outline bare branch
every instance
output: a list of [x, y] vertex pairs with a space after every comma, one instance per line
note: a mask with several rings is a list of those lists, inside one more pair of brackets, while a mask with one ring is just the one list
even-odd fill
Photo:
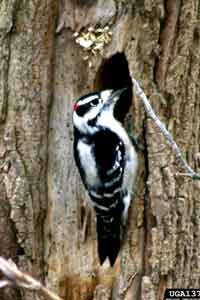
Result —
[[62, 300], [61, 298], [49, 290], [38, 281], [33, 278], [27, 274], [24, 273], [19, 270], [13, 261], [10, 260], [8, 261], [2, 257], [0, 257], [0, 271], [4, 274], [4, 278], [0, 280], [0, 288], [2, 288], [8, 286], [22, 287], [33, 291], [36, 291], [42, 295], [47, 299], [52, 300]]
[[196, 173], [188, 164], [187, 162], [182, 155], [180, 148], [178, 146], [174, 140], [172, 136], [166, 128], [164, 124], [160, 121], [153, 110], [149, 101], [145, 94], [141, 88], [138, 82], [132, 77], [133, 84], [133, 88], [135, 93], [140, 99], [143, 103], [147, 114], [154, 122], [157, 127], [159, 128], [162, 133], [175, 154], [177, 160], [180, 165], [185, 171], [184, 176], [190, 177], [193, 179], [200, 180], [200, 174]]
[[136, 271], [133, 275], [132, 274], [128, 280], [128, 283], [127, 284], [120, 293], [119, 295], [119, 299], [125, 299], [126, 295], [132, 284], [137, 274], [137, 273]]

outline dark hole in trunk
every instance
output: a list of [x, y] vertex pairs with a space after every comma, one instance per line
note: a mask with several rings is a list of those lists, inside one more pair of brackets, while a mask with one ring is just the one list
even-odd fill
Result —
[[128, 66], [128, 62], [124, 53], [117, 53], [108, 59], [104, 61], [100, 68], [95, 80], [95, 90], [101, 90], [110, 89], [117, 90], [122, 88], [127, 87], [127, 91], [124, 92], [116, 105], [114, 113], [116, 119], [120, 121], [120, 122], [124, 122], [125, 117], [128, 112], [132, 102], [132, 81], [130, 75]]

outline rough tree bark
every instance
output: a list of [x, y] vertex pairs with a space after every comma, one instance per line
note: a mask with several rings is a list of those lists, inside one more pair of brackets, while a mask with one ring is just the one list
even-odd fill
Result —
[[[0, 241], [0, 255], [14, 259], [18, 266], [44, 281], [65, 300], [114, 299], [162, 299], [165, 287], [200, 287], [200, 223], [199, 182], [175, 175], [178, 171], [174, 157], [162, 136], [145, 114], [141, 102], [134, 96], [126, 122], [127, 129], [139, 137], [139, 142], [144, 144], [144, 151], [140, 151], [140, 165], [125, 241], [120, 255], [114, 268], [100, 268], [96, 251], [95, 221], [93, 213], [85, 203], [87, 196], [83, 188], [72, 158], [72, 147], [73, 133], [71, 116], [73, 100], [85, 93], [107, 87], [122, 87], [133, 76], [140, 82], [150, 99], [155, 110], [173, 135], [192, 167], [198, 171], [199, 165], [200, 117], [200, 87], [199, 83], [200, 55], [199, 0], [147, 0], [143, 1], [115, 0], [78, 1], [66, 0], [43, 0], [39, 1], [1, 0], [0, 5]], [[85, 57], [84, 49], [75, 42], [74, 32], [86, 31], [88, 27], [101, 28], [108, 26], [112, 32], [111, 42], [104, 47], [102, 55], [89, 55], [90, 66]], [[6, 289], [0, 291], [0, 299], [5, 300], [15, 299], [20, 300], [38, 299], [34, 293]]]

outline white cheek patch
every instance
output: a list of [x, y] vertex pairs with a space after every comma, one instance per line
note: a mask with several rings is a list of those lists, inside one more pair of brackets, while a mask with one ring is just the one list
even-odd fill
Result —
[[73, 121], [74, 125], [80, 132], [85, 133], [91, 132], [95, 130], [95, 127], [92, 127], [88, 125], [88, 121], [95, 119], [99, 113], [103, 104], [101, 103], [99, 103], [99, 105], [91, 108], [84, 116], [79, 116], [74, 110], [73, 117]]
[[85, 115], [85, 120], [88, 121], [94, 119], [98, 114], [101, 108], [101, 107], [99, 104], [98, 106], [92, 107], [89, 112]]

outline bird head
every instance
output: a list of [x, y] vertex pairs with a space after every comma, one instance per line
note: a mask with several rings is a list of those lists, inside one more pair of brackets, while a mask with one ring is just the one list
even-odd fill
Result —
[[96, 93], [92, 93], [85, 95], [81, 97], [74, 103], [73, 110], [73, 121], [74, 125], [80, 132], [85, 133], [95, 130], [95, 126], [98, 122], [98, 118], [105, 114], [105, 113], [111, 117], [113, 117], [113, 114], [115, 106], [122, 94], [128, 88], [124, 88], [117, 90], [104, 90]]

